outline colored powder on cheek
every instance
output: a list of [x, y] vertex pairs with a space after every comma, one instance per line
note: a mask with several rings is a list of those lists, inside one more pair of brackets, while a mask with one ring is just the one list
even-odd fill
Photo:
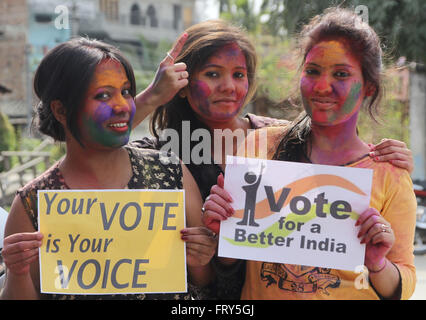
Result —
[[242, 106], [243, 108], [244, 102], [245, 101], [248, 91], [249, 87], [248, 80], [247, 82], [244, 86], [244, 90], [238, 91], [237, 92], [237, 99], [239, 103], [239, 107], [237, 108], [240, 110]]
[[132, 98], [131, 103], [131, 108], [129, 122], [129, 134], [130, 132], [130, 131], [132, 127], [133, 120], [136, 110], [136, 108], [134, 100]]
[[113, 115], [113, 110], [111, 106], [104, 102], [102, 102], [99, 107], [95, 110], [94, 117], [94, 122], [99, 126], [101, 126], [106, 120], [110, 119]]
[[209, 95], [210, 97], [211, 92], [207, 84], [202, 81], [196, 80], [195, 79], [190, 86], [191, 94], [195, 103], [198, 105], [194, 106], [199, 109], [203, 114], [209, 116], [211, 115], [210, 106], [208, 99]]
[[[113, 113], [112, 108], [108, 104], [103, 102], [96, 110], [94, 114], [93, 118], [86, 115], [83, 116], [83, 124], [86, 129], [87, 127], [87, 132], [90, 138], [95, 142], [108, 147], [118, 147], [123, 145], [127, 143], [129, 139], [130, 131], [130, 124], [129, 129], [125, 132], [120, 134], [106, 130], [103, 126], [103, 123], [112, 117]], [[132, 108], [133, 110], [134, 102]]]
[[[351, 88], [347, 97], [344, 103], [339, 112], [335, 112], [330, 116], [329, 121], [333, 121], [337, 119], [339, 115], [349, 115], [353, 113], [357, 105], [361, 92], [362, 84], [359, 82], [355, 82], [357, 83], [352, 84]], [[340, 88], [341, 91], [344, 88]]]
[[346, 114], [348, 114], [352, 112], [354, 108], [355, 108], [360, 96], [361, 92], [362, 84], [358, 82], [352, 85], [348, 96], [342, 108], [342, 111]]
[[119, 134], [112, 132], [108, 131], [101, 127], [91, 119], [87, 117], [83, 117], [83, 123], [87, 129], [88, 134], [93, 141], [107, 147], [119, 147], [126, 144], [129, 140], [129, 130], [125, 133]]
[[309, 103], [307, 96], [312, 96], [314, 83], [309, 79], [305, 77], [302, 77], [300, 81], [300, 89], [302, 97], [302, 102], [305, 110], [310, 117], [312, 117], [312, 109]]

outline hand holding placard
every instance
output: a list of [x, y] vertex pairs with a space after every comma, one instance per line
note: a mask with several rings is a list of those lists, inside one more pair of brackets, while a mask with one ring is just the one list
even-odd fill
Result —
[[[219, 246], [219, 256], [262, 261], [294, 264], [351, 270], [364, 263], [364, 247], [357, 238], [357, 230], [355, 223], [359, 214], [368, 208], [371, 189], [372, 171], [367, 169], [348, 168], [286, 162], [248, 159], [244, 162], [240, 158], [228, 157], [225, 187], [234, 200], [233, 207], [236, 214], [221, 223]], [[247, 184], [247, 172], [262, 172], [262, 178], [255, 195], [248, 199], [244, 188]], [[254, 215], [254, 220], [241, 220], [246, 214]], [[247, 208], [248, 201], [255, 199], [255, 206]], [[216, 210], [215, 214], [224, 217], [223, 211]], [[222, 198], [216, 205], [227, 201]], [[261, 169], [266, 164], [266, 170]]]
[[41, 250], [41, 284], [42, 292], [50, 292], [70, 294], [96, 294], [119, 293], [161, 292], [186, 292], [186, 267], [184, 249], [184, 242], [180, 240], [180, 230], [184, 228], [183, 192], [178, 190], [169, 191], [137, 190], [90, 190], [86, 191], [39, 191], [39, 220], [40, 231], [47, 236]]

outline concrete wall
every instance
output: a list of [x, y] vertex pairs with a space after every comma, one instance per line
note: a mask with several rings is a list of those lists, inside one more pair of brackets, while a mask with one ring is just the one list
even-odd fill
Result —
[[413, 66], [410, 75], [410, 145], [413, 153], [414, 165], [414, 170], [412, 173], [413, 180], [417, 180], [426, 181], [426, 68], [418, 66]]
[[0, 95], [0, 111], [12, 116], [21, 116], [27, 114], [27, 74], [27, 65], [26, 61], [28, 14], [26, 0], [0, 0], [0, 83], [12, 91], [10, 94]]

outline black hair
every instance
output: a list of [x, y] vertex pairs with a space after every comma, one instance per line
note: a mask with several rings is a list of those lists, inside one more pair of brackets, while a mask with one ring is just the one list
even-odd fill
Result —
[[86, 92], [93, 77], [96, 66], [104, 59], [112, 59], [121, 63], [126, 73], [128, 79], [131, 85], [130, 90], [132, 96], [136, 96], [136, 85], [133, 70], [131, 65], [119, 50], [113, 46], [97, 40], [85, 38], [75, 38], [61, 44], [50, 50], [42, 60], [36, 71], [34, 79], [34, 90], [40, 102], [38, 103], [33, 121], [33, 125], [41, 132], [53, 138], [58, 141], [65, 141], [65, 131], [62, 125], [55, 117], [51, 109], [51, 103], [56, 100], [61, 102], [65, 110], [66, 121], [68, 129], [75, 139], [81, 144], [77, 121], [77, 115], [81, 109]]
[[[225, 46], [233, 43], [237, 44], [243, 53], [246, 59], [248, 81], [249, 85], [248, 92], [245, 99], [245, 103], [249, 102], [253, 95], [256, 89], [256, 77], [257, 57], [255, 49], [253, 45], [243, 29], [223, 20], [209, 20], [193, 25], [184, 31], [189, 35], [180, 53], [175, 62], [184, 62], [187, 66], [187, 70], [191, 78], [192, 74], [198, 70], [213, 54]], [[167, 128], [172, 128], [180, 132], [182, 128], [182, 121], [191, 121], [191, 131], [200, 128], [208, 129], [208, 126], [197, 118], [186, 97], [182, 98], [177, 93], [172, 100], [156, 109], [150, 123], [150, 127], [154, 137], [158, 138], [161, 131]]]
[[[301, 31], [298, 41], [300, 52], [304, 62], [307, 55], [313, 46], [321, 41], [338, 37], [348, 40], [352, 53], [356, 55], [360, 62], [365, 86], [370, 86], [374, 91], [371, 97], [366, 98], [364, 104], [373, 120], [384, 93], [382, 81], [382, 52], [379, 38], [375, 31], [356, 14], [352, 10], [341, 8], [333, 7], [325, 10], [323, 14], [315, 16]], [[278, 159], [288, 161], [296, 161], [309, 160], [309, 143], [311, 135], [311, 118], [304, 110], [293, 122], [289, 129], [280, 143], [274, 155], [273, 159]]]

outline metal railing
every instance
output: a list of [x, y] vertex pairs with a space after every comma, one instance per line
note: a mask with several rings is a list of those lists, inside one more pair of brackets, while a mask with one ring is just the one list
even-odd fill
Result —
[[[6, 151], [0, 152], [0, 163], [2, 164], [3, 170], [0, 174], [0, 206], [10, 205], [17, 189], [25, 185], [29, 181], [33, 179], [43, 171], [49, 168], [51, 164], [51, 153], [46, 151], [40, 151], [52, 142], [49, 140], [45, 140], [32, 151]], [[12, 158], [18, 159], [18, 163], [12, 166]], [[45, 164], [41, 166], [38, 164]]]

